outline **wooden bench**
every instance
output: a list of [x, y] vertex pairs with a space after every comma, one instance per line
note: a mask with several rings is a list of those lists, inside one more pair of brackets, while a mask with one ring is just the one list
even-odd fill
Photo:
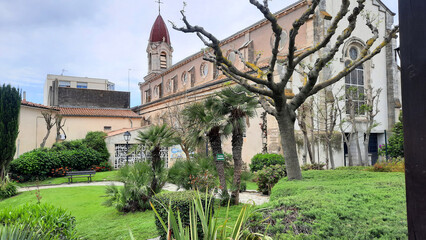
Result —
[[92, 175], [96, 175], [94, 174], [97, 172], [90, 170], [86, 171], [77, 171], [67, 172], [66, 177], [67, 175], [68, 181], [68, 183], [72, 183], [73, 182], [73, 178], [86, 177], [88, 178], [88, 182], [91, 182], [92, 180]]

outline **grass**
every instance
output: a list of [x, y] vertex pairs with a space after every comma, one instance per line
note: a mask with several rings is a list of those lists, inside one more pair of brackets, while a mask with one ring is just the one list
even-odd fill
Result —
[[[262, 217], [271, 217], [270, 223], [274, 222], [267, 232], [276, 233], [274, 239], [298, 238], [305, 239], [407, 239], [406, 205], [404, 173], [384, 173], [349, 170], [331, 171], [303, 171], [303, 181], [292, 181], [282, 180], [272, 189], [271, 201], [267, 205], [271, 210], [265, 212]], [[278, 234], [287, 232], [287, 234]]]
[[256, 183], [252, 181], [248, 181], [246, 182], [247, 190], [257, 190], [258, 187]]
[[[153, 238], [158, 236], [157, 230], [154, 221], [154, 215], [153, 211], [123, 214], [118, 212], [113, 207], [106, 207], [101, 204], [105, 199], [103, 198], [105, 187], [101, 186], [90, 186], [86, 187], [59, 188], [49, 189], [40, 189], [42, 198], [40, 202], [47, 203], [69, 210], [72, 215], [76, 217], [77, 226], [76, 226], [78, 234], [86, 239], [130, 239], [129, 228], [136, 239], [144, 239]], [[34, 191], [22, 193], [14, 197], [4, 200], [0, 202], [0, 208], [16, 206], [28, 203], [37, 203]], [[230, 208], [230, 214], [231, 222], [236, 219], [242, 206], [234, 206]], [[217, 210], [218, 216], [225, 216], [226, 209], [222, 207]]]
[[[45, 180], [37, 182], [30, 182], [18, 183], [18, 186], [23, 187], [33, 186], [40, 185], [55, 185], [59, 184], [68, 183], [68, 179], [65, 177], [58, 177], [56, 178], [49, 178]], [[98, 172], [92, 177], [92, 181], [118, 181], [118, 177], [117, 175], [118, 171], [109, 171], [105, 172]], [[76, 182], [87, 182], [87, 177], [80, 177], [82, 178], [77, 178], [73, 179], [73, 183]]]

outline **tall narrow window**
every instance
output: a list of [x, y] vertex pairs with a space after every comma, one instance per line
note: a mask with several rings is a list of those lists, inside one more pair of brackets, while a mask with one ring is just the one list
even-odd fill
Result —
[[149, 103], [151, 100], [151, 89], [149, 89], [145, 91], [145, 103]]
[[163, 69], [167, 69], [167, 54], [165, 52], [161, 52], [160, 59], [160, 68]]
[[349, 74], [345, 78], [346, 101], [346, 114], [350, 114], [351, 109], [354, 108], [355, 114], [360, 115], [364, 114], [362, 107], [365, 103], [364, 77], [364, 69], [362, 65], [360, 65]]
[[173, 93], [176, 93], [178, 89], [178, 81], [177, 76], [175, 76], [172, 78], [173, 86]]
[[191, 86], [192, 88], [195, 84], [195, 68], [193, 67], [189, 70], [189, 74]]

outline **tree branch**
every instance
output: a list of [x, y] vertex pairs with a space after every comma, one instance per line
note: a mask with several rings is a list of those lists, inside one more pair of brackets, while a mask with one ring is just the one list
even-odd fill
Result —
[[268, 113], [276, 117], [277, 116], [277, 112], [276, 109], [271, 106], [265, 98], [264, 96], [259, 96], [259, 102], [263, 109]]

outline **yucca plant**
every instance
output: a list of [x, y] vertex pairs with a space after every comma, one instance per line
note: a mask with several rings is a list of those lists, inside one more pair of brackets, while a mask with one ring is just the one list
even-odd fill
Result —
[[[171, 204], [168, 205], [168, 217], [166, 221], [162, 219], [152, 203], [151, 206], [161, 223], [165, 232], [167, 233], [167, 240], [238, 240], [240, 239], [251, 240], [259, 239], [272, 240], [264, 234], [254, 233], [248, 233], [245, 228], [246, 223], [248, 219], [254, 211], [254, 205], [245, 205], [241, 210], [234, 225], [228, 225], [229, 215], [229, 203], [226, 212], [225, 222], [221, 225], [218, 220], [219, 218], [213, 214], [212, 196], [209, 196], [207, 192], [205, 197], [204, 206], [200, 193], [197, 191], [194, 197], [192, 205], [189, 211], [190, 219], [190, 224], [187, 228], [183, 226], [179, 211], [175, 212], [172, 211]], [[197, 226], [198, 221], [200, 220], [203, 234], [201, 239], [199, 238]]]

